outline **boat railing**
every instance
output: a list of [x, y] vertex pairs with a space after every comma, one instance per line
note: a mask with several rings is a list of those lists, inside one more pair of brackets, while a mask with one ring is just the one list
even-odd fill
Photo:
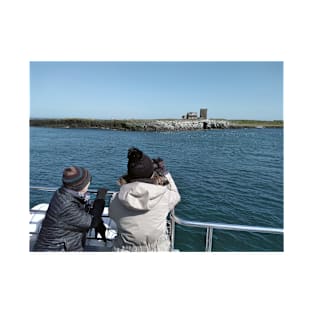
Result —
[[[41, 191], [54, 192], [58, 189], [55, 187], [50, 187], [34, 186], [30, 186], [30, 189]], [[88, 192], [92, 194], [96, 194], [98, 190], [96, 189], [88, 189]], [[108, 191], [107, 194], [109, 195], [111, 195], [116, 192], [113, 191]]]
[[[173, 209], [169, 215], [169, 227], [171, 242], [171, 250], [174, 251], [175, 249], [175, 225], [177, 224], [182, 226], [191, 227], [202, 228], [206, 229], [205, 242], [205, 251], [210, 252], [212, 251], [213, 241], [213, 233], [214, 229], [217, 229], [227, 231], [258, 232], [259, 233], [284, 234], [284, 230], [280, 228], [267, 227], [232, 224], [221, 223], [207, 222], [196, 221], [188, 220], [181, 218], [176, 215]], [[57, 188], [49, 187], [30, 186], [30, 189], [37, 190], [54, 192]], [[93, 194], [97, 193], [97, 190], [93, 189], [90, 189], [87, 191]], [[116, 192], [114, 191], [108, 191], [107, 193], [109, 197]], [[33, 209], [32, 211], [34, 214], [35, 212]], [[103, 216], [108, 216], [107, 214]]]
[[255, 226], [232, 224], [220, 223], [206, 222], [186, 220], [175, 215], [174, 209], [170, 214], [170, 226], [171, 246], [171, 250], [175, 250], [174, 246], [175, 240], [175, 224], [178, 224], [182, 226], [203, 228], [206, 229], [205, 242], [205, 251], [210, 252], [212, 251], [213, 241], [213, 230], [215, 229], [232, 231], [255, 232], [261, 233], [282, 234], [284, 233], [283, 229], [278, 228]]

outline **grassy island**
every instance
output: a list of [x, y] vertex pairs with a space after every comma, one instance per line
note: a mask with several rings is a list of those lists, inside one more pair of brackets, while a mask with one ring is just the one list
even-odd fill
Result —
[[258, 120], [229, 120], [230, 124], [234, 125], [233, 126], [249, 128], [250, 127], [255, 128], [259, 127], [272, 128], [282, 128], [283, 126], [283, 121], [281, 120], [266, 121]]

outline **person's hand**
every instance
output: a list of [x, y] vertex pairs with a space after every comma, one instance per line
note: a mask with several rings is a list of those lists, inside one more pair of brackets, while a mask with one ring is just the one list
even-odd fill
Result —
[[98, 189], [96, 197], [96, 199], [104, 199], [108, 190], [105, 188], [101, 188], [99, 189]]

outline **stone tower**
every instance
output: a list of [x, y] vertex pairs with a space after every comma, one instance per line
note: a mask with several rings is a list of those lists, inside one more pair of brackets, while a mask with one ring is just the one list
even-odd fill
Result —
[[200, 119], [207, 119], [207, 108], [201, 108], [200, 111]]

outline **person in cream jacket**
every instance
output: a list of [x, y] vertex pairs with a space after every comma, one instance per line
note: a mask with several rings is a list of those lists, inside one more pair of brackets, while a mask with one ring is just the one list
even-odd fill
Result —
[[128, 173], [119, 179], [120, 191], [113, 195], [109, 207], [109, 215], [116, 223], [118, 230], [118, 235], [114, 241], [114, 251], [170, 251], [170, 241], [167, 229], [167, 217], [170, 211], [174, 209], [177, 204], [180, 200], [180, 195], [176, 185], [170, 173], [166, 170], [162, 159], [151, 159], [137, 148], [130, 148], [128, 151]]

